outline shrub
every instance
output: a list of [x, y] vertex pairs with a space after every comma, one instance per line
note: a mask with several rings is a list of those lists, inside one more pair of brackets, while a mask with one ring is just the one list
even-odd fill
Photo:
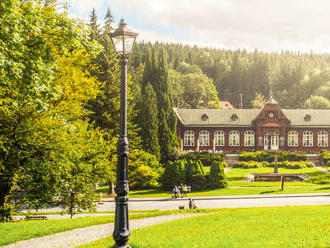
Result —
[[163, 169], [161, 167], [155, 155], [139, 150], [135, 149], [131, 151], [128, 164], [129, 168], [128, 172], [129, 174], [128, 178], [129, 180], [129, 184], [132, 189], [140, 189], [151, 188], [157, 186], [157, 181]]
[[241, 154], [240, 153], [239, 160], [242, 161], [253, 161], [264, 162], [262, 161], [272, 162], [274, 161], [276, 156], [277, 156], [278, 161], [307, 161], [307, 155], [303, 153], [299, 152], [285, 152], [265, 151], [259, 151], [255, 152], [245, 152]]
[[193, 160], [200, 160], [204, 167], [205, 166], [211, 166], [211, 165], [213, 161], [217, 161], [221, 162], [224, 161], [224, 155], [222, 154], [217, 154], [205, 152], [189, 152], [191, 153], [186, 153], [182, 155], [179, 157], [180, 159]]
[[[278, 166], [279, 168], [296, 169], [300, 169], [309, 167], [313, 167], [314, 165], [314, 163], [307, 161], [284, 161], [282, 162], [278, 162]], [[274, 167], [274, 163], [269, 163], [268, 166], [270, 167]]]
[[0, 206], [0, 222], [4, 222], [3, 221], [7, 222], [12, 220], [12, 216], [14, 211], [14, 209], [12, 205], [8, 204], [5, 203], [4, 206]]
[[268, 162], [265, 162], [261, 163], [263, 162], [251, 161], [240, 161], [242, 162], [237, 162], [232, 165], [234, 169], [235, 168], [242, 168], [246, 169], [255, 168], [260, 168], [266, 166], [266, 165], [264, 164]]
[[181, 171], [179, 163], [183, 162], [181, 161], [178, 161], [174, 162], [170, 162], [166, 165], [165, 170], [163, 174], [160, 179], [163, 189], [168, 190], [172, 190], [173, 186], [181, 183], [183, 182], [179, 180], [181, 179], [183, 174]]
[[222, 188], [226, 188], [228, 184], [227, 181], [222, 163], [215, 161], [213, 161], [213, 162], [210, 169], [209, 182], [209, 186], [211, 189]]
[[316, 184], [330, 184], [330, 175], [328, 174], [324, 174], [326, 175], [322, 175], [310, 177], [310, 178], [305, 181], [308, 182]]
[[[274, 163], [265, 162], [249, 161], [241, 161], [233, 164], [233, 168], [239, 168], [248, 169], [255, 168], [270, 167], [274, 167]], [[307, 161], [284, 161], [282, 162], [278, 162], [277, 164], [278, 168], [297, 169], [299, 169], [309, 167], [313, 167], [314, 165], [314, 163]]]
[[201, 169], [201, 166], [203, 166], [199, 160], [189, 160], [187, 164], [186, 162], [185, 169], [185, 178], [184, 182], [187, 184], [191, 185], [192, 184], [192, 180], [193, 176], [199, 175], [203, 175], [204, 173], [203, 174], [204, 169]]
[[320, 156], [320, 160], [322, 161], [324, 165], [329, 166], [330, 166], [330, 151], [328, 151], [324, 150], [321, 154]]
[[189, 185], [190, 186], [191, 186], [192, 191], [207, 189], [208, 187], [207, 180], [206, 176], [202, 175], [196, 175], [194, 176], [193, 176]]

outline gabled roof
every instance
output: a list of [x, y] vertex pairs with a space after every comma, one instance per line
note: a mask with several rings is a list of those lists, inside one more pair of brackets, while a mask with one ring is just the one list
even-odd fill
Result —
[[[243, 127], [252, 125], [252, 122], [262, 110], [260, 109], [232, 109], [228, 110], [214, 109], [181, 109], [173, 108], [176, 114], [181, 123], [185, 126], [203, 126], [226, 127], [242, 126]], [[330, 127], [330, 110], [301, 109], [282, 109], [283, 113], [290, 121], [290, 127]], [[306, 115], [310, 115], [310, 120], [305, 120]], [[236, 113], [237, 119], [233, 118]]]
[[[229, 126], [227, 127], [234, 126], [251, 126], [252, 121], [256, 118], [261, 109], [229, 109], [225, 110], [219, 109], [181, 109], [173, 108], [178, 118], [184, 126]], [[232, 118], [235, 113], [238, 117], [237, 120], [232, 120], [235, 118]], [[201, 117], [206, 114], [207, 115], [207, 119]]]
[[[293, 127], [297, 127], [301, 126], [303, 127], [307, 126], [312, 127], [330, 127], [330, 110], [316, 109], [282, 109], [282, 110], [285, 115], [291, 122], [291, 126]], [[306, 115], [310, 115], [310, 120], [308, 121], [305, 120]]]

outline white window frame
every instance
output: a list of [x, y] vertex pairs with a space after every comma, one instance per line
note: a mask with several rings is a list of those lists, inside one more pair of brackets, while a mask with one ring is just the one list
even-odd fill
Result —
[[231, 146], [235, 147], [240, 146], [240, 135], [239, 131], [235, 130], [231, 130], [229, 133], [229, 146]]
[[303, 147], [313, 147], [313, 132], [311, 131], [304, 131], [303, 134]]
[[199, 132], [199, 146], [209, 146], [210, 144], [210, 135], [209, 131], [205, 130], [203, 130]]
[[318, 146], [321, 147], [328, 147], [328, 132], [326, 131], [319, 131], [318, 134], [317, 138]]
[[299, 136], [297, 131], [293, 130], [292, 130], [288, 132], [288, 139], [287, 143], [288, 147], [298, 147], [299, 141]]
[[225, 132], [221, 130], [218, 130], [214, 132], [214, 136], [215, 146], [225, 146]]
[[188, 130], [184, 132], [184, 146], [194, 146], [195, 140], [195, 136], [194, 131], [190, 130]]
[[244, 146], [255, 146], [255, 132], [252, 130], [248, 130], [244, 132]]

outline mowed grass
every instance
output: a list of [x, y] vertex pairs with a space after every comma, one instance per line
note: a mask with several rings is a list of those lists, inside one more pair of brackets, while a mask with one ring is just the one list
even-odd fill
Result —
[[[330, 247], [330, 205], [322, 206], [300, 206], [284, 207], [233, 209], [224, 209], [215, 214], [203, 215], [169, 222], [132, 231], [129, 243], [132, 248], [142, 248], [146, 247], [161, 248], [167, 247], [184, 248], [220, 247], [227, 248], [273, 248], [277, 247], [304, 248], [322, 248]], [[110, 248], [114, 243], [111, 236], [89, 244], [78, 247], [82, 248]]]
[[[330, 185], [320, 185], [304, 182], [285, 182], [285, 187], [284, 191], [280, 191], [281, 182], [248, 182], [242, 181], [247, 174], [256, 173], [272, 173], [274, 169], [267, 167], [263, 168], [245, 169], [235, 168], [227, 172], [228, 188], [215, 190], [196, 191], [192, 190], [188, 195], [192, 197], [205, 196], [219, 196], [242, 195], [251, 195], [274, 194], [287, 194], [310, 193], [325, 193], [330, 192]], [[132, 198], [172, 197], [172, 191], [164, 191], [160, 189], [152, 189], [150, 190], [144, 190], [130, 191], [128, 195]], [[325, 173], [314, 167], [309, 167], [311, 168], [294, 169], [279, 168], [279, 173], [303, 173], [312, 176], [324, 175]], [[108, 187], [98, 188], [99, 192], [106, 191]]]
[[[0, 246], [7, 244], [13, 243], [19, 241], [48, 235], [56, 233], [89, 226], [110, 223], [114, 221], [114, 216], [91, 216], [87, 217], [82, 217], [71, 219], [46, 220], [24, 221], [19, 221], [4, 223], [0, 223]], [[129, 219], [136, 219], [152, 217], [177, 213], [174, 211], [154, 211], [156, 210], [141, 214], [131, 214]]]
[[[257, 173], [272, 173], [274, 170], [274, 168], [266, 167], [261, 168], [245, 169], [239, 168], [235, 168], [227, 172], [226, 174], [229, 186], [252, 186], [259, 187], [270, 186], [275, 186], [279, 185], [279, 182], [245, 182], [243, 181], [244, 177], [248, 174]], [[305, 174], [311, 177], [312, 176], [317, 176], [322, 175], [325, 173], [321, 171], [314, 167], [310, 167], [308, 168], [297, 169], [293, 169], [279, 168], [278, 171], [280, 173], [287, 173], [294, 174], [296, 173]], [[305, 182], [301, 181], [303, 182], [285, 182], [285, 185], [290, 186], [312, 186], [316, 184], [314, 184]]]
[[[188, 197], [221, 196], [229, 196], [250, 195], [256, 195], [279, 194], [288, 194], [311, 193], [326, 193], [330, 192], [330, 185], [313, 186], [295, 187], [287, 187], [285, 186], [283, 191], [281, 191], [280, 182], [278, 182], [276, 188], [275, 186], [271, 187], [270, 186], [264, 187], [230, 187], [225, 189], [221, 189], [192, 192], [188, 194]], [[168, 198], [172, 197], [171, 192], [154, 189], [155, 190], [144, 190], [134, 191], [130, 192], [130, 198], [146, 198], [161, 197]]]

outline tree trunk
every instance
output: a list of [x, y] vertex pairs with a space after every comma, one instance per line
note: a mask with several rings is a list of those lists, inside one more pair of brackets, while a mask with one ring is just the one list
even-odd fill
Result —
[[110, 195], [114, 193], [114, 185], [112, 180], [109, 180], [109, 185], [108, 194]]

